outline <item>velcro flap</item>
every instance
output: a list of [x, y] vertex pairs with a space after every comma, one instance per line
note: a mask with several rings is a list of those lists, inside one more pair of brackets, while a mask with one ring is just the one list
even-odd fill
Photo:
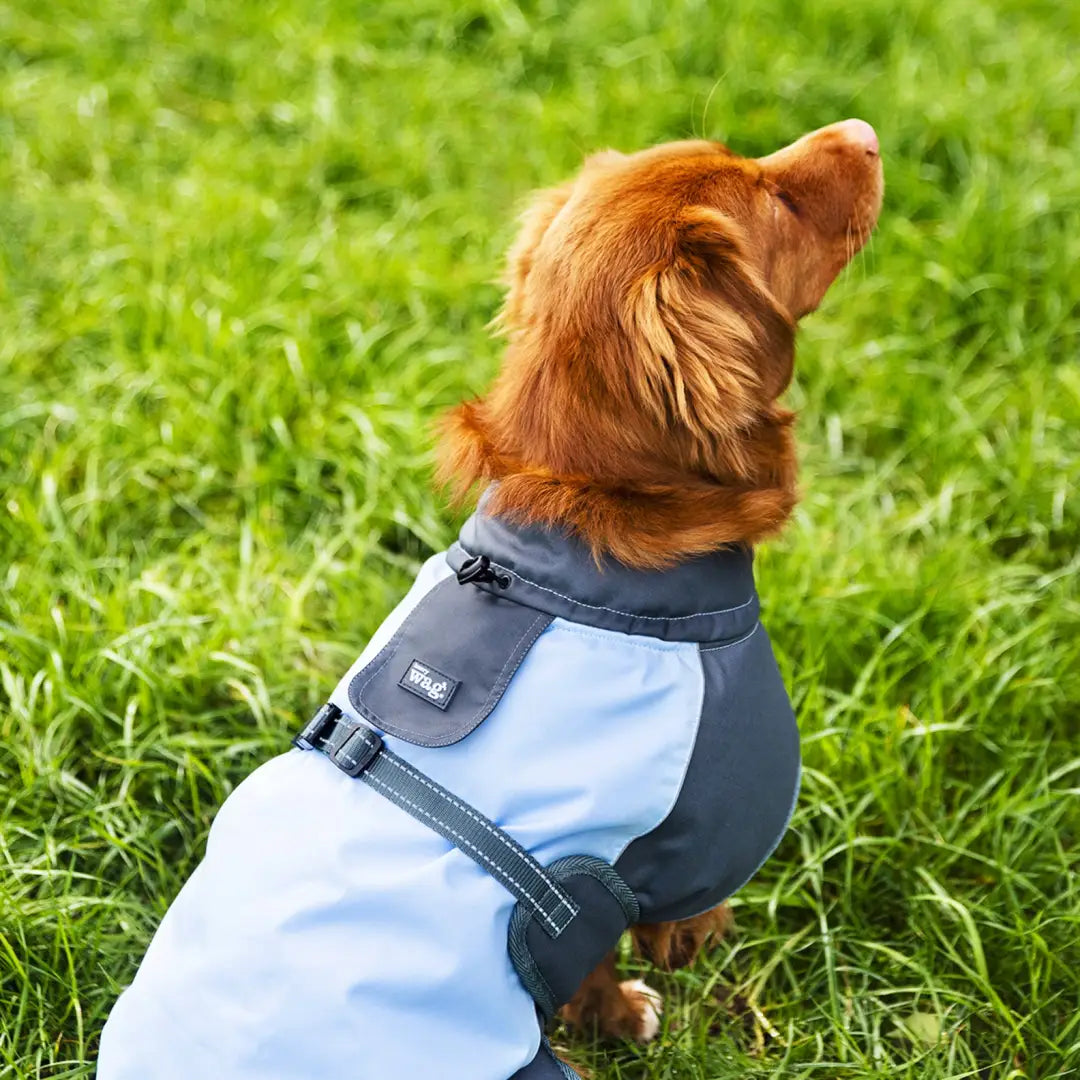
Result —
[[417, 745], [433, 747], [455, 744], [475, 729], [494, 709], [523, 659], [553, 617], [450, 577], [434, 587], [413, 610], [384, 649], [350, 681], [348, 693], [351, 704], [380, 730]]

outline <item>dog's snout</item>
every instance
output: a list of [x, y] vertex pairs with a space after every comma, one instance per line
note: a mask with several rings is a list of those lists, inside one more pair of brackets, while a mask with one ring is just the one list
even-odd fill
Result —
[[867, 122], [857, 118], [851, 118], [835, 124], [835, 129], [849, 141], [862, 147], [868, 155], [875, 156], [879, 155], [879, 140], [874, 128]]
[[793, 162], [823, 150], [828, 154], [842, 153], [848, 157], [853, 152], [860, 152], [871, 158], [879, 157], [879, 140], [874, 128], [867, 122], [858, 118], [851, 118], [816, 129], [803, 136], [794, 143], [758, 160], [765, 168], [783, 170], [789, 168]]

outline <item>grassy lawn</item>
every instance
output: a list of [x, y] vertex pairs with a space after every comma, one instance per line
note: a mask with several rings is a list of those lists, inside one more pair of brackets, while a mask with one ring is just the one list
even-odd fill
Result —
[[648, 976], [668, 997], [664, 1034], [652, 1047], [595, 1047], [558, 1029], [553, 1037], [599, 1080], [783, 1077], [1046, 1078], [1080, 1070], [1080, 364], [1080, 8], [1052, 2], [777, 0], [727, 5], [693, 0], [395, 2], [18, 0], [0, 13], [0, 1079], [91, 1076], [99, 1027], [170, 900], [198, 860], [216, 807], [253, 766], [280, 751], [457, 521], [430, 485], [430, 423], [443, 407], [488, 384], [501, 347], [484, 329], [500, 301], [494, 281], [521, 197], [573, 170], [585, 152], [702, 134], [762, 154], [823, 123], [857, 114], [879, 128], [888, 188], [879, 234], [805, 325], [792, 401], [801, 411], [805, 498], [789, 532], [758, 556], [764, 610], [803, 729], [806, 775], [795, 823], [775, 858], [737, 898], [738, 931], [687, 972]]

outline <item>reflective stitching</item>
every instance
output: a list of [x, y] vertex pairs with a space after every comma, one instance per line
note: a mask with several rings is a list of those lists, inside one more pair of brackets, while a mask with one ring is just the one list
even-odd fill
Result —
[[[604, 611], [625, 617], [650, 621], [664, 622], [685, 620], [708, 616], [720, 615], [739, 611], [751, 605], [757, 597], [755, 592], [744, 602], [728, 608], [698, 612], [686, 615], [654, 616], [620, 610], [579, 600], [542, 585], [507, 567], [493, 560], [493, 564], [519, 580], [545, 592], [552, 594], [566, 601], [582, 607]], [[462, 551], [471, 556], [471, 552], [458, 541], [457, 545]]]
[[491, 868], [493, 876], [506, 878], [520, 891], [521, 897], [527, 900], [536, 911], [555, 931], [558, 936], [566, 928], [556, 923], [532, 896], [526, 887], [501, 866], [493, 861], [479, 848], [455, 830], [448, 824], [407, 798], [390, 785], [380, 780], [369, 772], [361, 776], [365, 782], [374, 784], [386, 790], [394, 802], [400, 801], [417, 813], [436, 823], [452, 835], [456, 841], [468, 847], [474, 854]]
[[398, 768], [448, 802], [482, 827], [529, 867], [533, 869], [560, 901], [574, 916], [579, 910], [527, 851], [518, 847], [511, 838], [468, 806], [455, 799], [450, 793], [436, 785], [422, 774], [413, 770], [401, 759], [390, 753], [383, 753], [384, 760]]
[[754, 635], [760, 629], [762, 624], [758, 621], [755, 625], [747, 634], [740, 638], [717, 646], [703, 647], [699, 647], [699, 652], [707, 652], [718, 651], [729, 648], [744, 642]]
[[605, 611], [625, 617], [644, 620], [663, 622], [684, 620], [730, 613], [741, 610], [752, 604], [755, 598], [754, 594], [741, 604], [726, 608], [692, 613], [687, 615], [653, 616], [611, 608], [604, 605], [591, 604], [566, 595], [555, 590], [541, 585], [505, 567], [501, 567], [509, 574], [535, 587], [581, 607]]
[[401, 802], [438, 825], [452, 835], [456, 841], [466, 846], [479, 858], [491, 868], [493, 876], [508, 880], [558, 934], [564, 928], [555, 923], [529, 891], [527, 887], [503, 867], [493, 861], [479, 848], [441, 819], [410, 800], [389, 784], [368, 773], [363, 776], [365, 782], [373, 783], [387, 791], [392, 802]]
[[[478, 712], [482, 712], [503, 681], [508, 668], [521, 647], [522, 643], [532, 634], [539, 622], [547, 619], [546, 625], [534, 635], [530, 647], [538, 638], [543, 631], [553, 620], [544, 612], [533, 620], [528, 626], [516, 644], [508, 657], [495, 682], [491, 693]], [[515, 670], [519, 667], [528, 651], [527, 649], [518, 660]], [[505, 685], [499, 693], [499, 698], [505, 690]], [[510, 680], [506, 678], [505, 682], [507, 686]]]

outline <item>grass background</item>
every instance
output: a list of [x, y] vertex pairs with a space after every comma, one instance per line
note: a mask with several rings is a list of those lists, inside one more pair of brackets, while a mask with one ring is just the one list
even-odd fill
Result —
[[1080, 587], [1080, 370], [1076, 361], [1080, 310], [1080, 8], [1065, 3], [970, 0], [559, 3], [555, 0], [384, 3], [23, 0], [0, 8], [0, 1078], [89, 1076], [98, 1029], [169, 901], [197, 861], [216, 806], [250, 769], [282, 748], [401, 593], [424, 555], [448, 542], [457, 524], [429, 485], [429, 425], [440, 409], [489, 382], [501, 348], [483, 329], [499, 304], [493, 281], [522, 196], [573, 171], [585, 152], [703, 134], [759, 154], [833, 119], [862, 115], [880, 132], [888, 189], [878, 236], [805, 325], [792, 403], [800, 409], [806, 497], [789, 532], [759, 556], [766, 620], [801, 717], [807, 773], [795, 824], [776, 856], [738, 898], [739, 931], [687, 972], [650, 977], [668, 996], [665, 1031], [654, 1046], [604, 1048], [554, 1033], [597, 1078], [1063, 1077], [1080, 1067]]

